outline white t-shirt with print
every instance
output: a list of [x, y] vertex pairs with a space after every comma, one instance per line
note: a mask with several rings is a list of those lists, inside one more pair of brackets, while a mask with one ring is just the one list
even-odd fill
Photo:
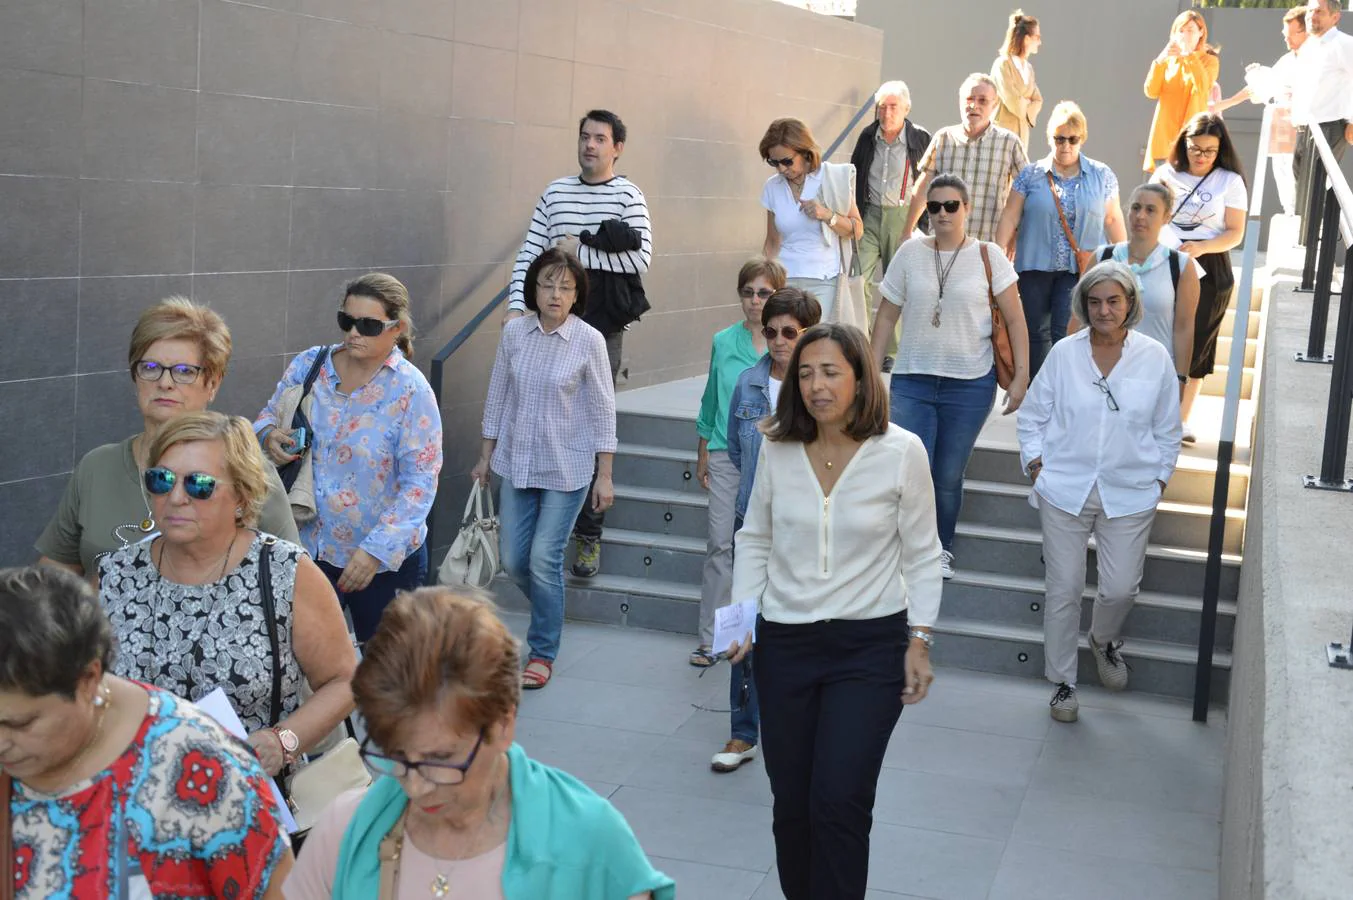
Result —
[[[832, 279], [840, 273], [840, 249], [834, 233], [830, 242], [824, 238], [822, 223], [803, 213], [787, 181], [782, 175], [777, 174], [770, 177], [762, 188], [761, 205], [774, 215], [776, 228], [781, 238], [779, 260], [785, 268], [788, 277]], [[806, 176], [801, 194], [802, 200], [817, 199], [821, 189], [823, 169], [819, 169]]]
[[[936, 272], [935, 251], [929, 238], [914, 238], [903, 243], [887, 267], [879, 292], [888, 300], [901, 307], [902, 333], [892, 375], [923, 374], [970, 380], [986, 375], [994, 364], [991, 342], [992, 326], [987, 280], [978, 242], [970, 237], [953, 261], [954, 252], [940, 252], [941, 268], [954, 261], [945, 280], [943, 297], [939, 298], [939, 282]], [[997, 295], [1017, 282], [1017, 274], [1003, 251], [994, 243], [986, 244], [992, 272], [992, 287]], [[936, 303], [940, 306], [940, 325], [933, 325]]]
[[1160, 243], [1175, 249], [1184, 241], [1210, 240], [1225, 232], [1225, 211], [1229, 208], [1244, 210], [1248, 208], [1247, 191], [1243, 179], [1235, 172], [1217, 167], [1201, 179], [1186, 172], [1177, 172], [1168, 164], [1163, 164], [1153, 172], [1151, 181], [1168, 184], [1175, 193], [1175, 208], [1167, 228], [1161, 230]]

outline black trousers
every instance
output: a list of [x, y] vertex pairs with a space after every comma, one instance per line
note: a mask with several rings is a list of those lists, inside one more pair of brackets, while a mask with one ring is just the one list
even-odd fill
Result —
[[1200, 280], [1199, 296], [1195, 314], [1194, 342], [1189, 371], [1190, 378], [1204, 378], [1214, 372], [1217, 340], [1235, 287], [1235, 280], [1229, 252], [1201, 254], [1196, 260], [1206, 273]]
[[759, 619], [754, 677], [760, 705], [762, 748], [773, 795], [773, 829], [781, 888], [786, 900], [862, 900], [866, 893], [870, 835], [877, 782], [888, 743], [900, 715], [908, 631], [907, 616], [905, 612], [872, 620], [830, 620], [793, 626]]
[[[1312, 161], [1318, 154], [1308, 126], [1297, 126], [1296, 131], [1296, 142], [1292, 162], [1296, 183], [1296, 211], [1301, 220], [1297, 239], [1304, 245], [1307, 216], [1312, 212], [1308, 207], [1310, 184], [1312, 174]], [[1345, 139], [1346, 120], [1341, 119], [1319, 124], [1336, 160], [1341, 161], [1348, 145]], [[1317, 208], [1315, 215], [1322, 214]]]
[[[597, 471], [594, 466], [594, 475], [585, 500], [575, 522], [573, 535], [593, 539], [600, 539], [604, 523], [604, 513], [593, 511], [591, 501], [592, 491], [595, 485]], [[613, 380], [613, 383], [617, 377], [621, 365], [624, 330], [604, 336]]]

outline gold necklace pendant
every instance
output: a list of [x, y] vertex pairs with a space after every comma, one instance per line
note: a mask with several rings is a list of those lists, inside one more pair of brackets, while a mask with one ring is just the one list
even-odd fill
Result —
[[436, 898], [445, 898], [450, 894], [451, 884], [449, 880], [445, 875], [438, 873], [430, 885], [430, 891], [432, 896]]
[[148, 517], [143, 519], [139, 525], [140, 530], [144, 533], [149, 533], [156, 527], [153, 518]]
[[829, 460], [824, 460], [825, 468], [830, 471], [834, 468], [833, 462]]

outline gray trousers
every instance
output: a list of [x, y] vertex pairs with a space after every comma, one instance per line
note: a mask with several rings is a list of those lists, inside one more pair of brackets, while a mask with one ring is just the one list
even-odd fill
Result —
[[735, 504], [740, 482], [740, 472], [731, 462], [726, 451], [711, 451], [709, 455], [709, 472], [710, 476], [707, 551], [703, 569], [699, 624], [699, 642], [701, 647], [710, 648], [713, 642], [715, 610], [731, 603], [732, 571], [732, 553], [734, 532]]
[[1093, 487], [1079, 516], [1068, 514], [1039, 497], [1045, 565], [1044, 647], [1046, 676], [1050, 682], [1076, 685], [1082, 595], [1085, 587], [1088, 540], [1092, 533], [1097, 540], [1098, 582], [1089, 633], [1101, 644], [1117, 639], [1139, 591], [1149, 535], [1157, 509], [1109, 519], [1103, 512], [1098, 489]]

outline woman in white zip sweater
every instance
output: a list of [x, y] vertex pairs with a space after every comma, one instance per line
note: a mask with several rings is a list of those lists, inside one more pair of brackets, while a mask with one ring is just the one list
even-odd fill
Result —
[[[760, 702], [762, 739], [773, 796], [773, 824], [781, 888], [787, 900], [861, 900], [865, 896], [873, 802], [884, 754], [903, 705], [922, 701], [933, 678], [928, 654], [942, 586], [934, 495], [926, 452], [919, 438], [888, 421], [888, 391], [872, 365], [865, 335], [851, 325], [819, 324], [804, 333], [789, 363], [774, 417], [768, 420], [743, 528], [737, 534], [732, 598], [759, 602], [755, 679]], [[737, 662], [745, 650], [736, 643], [726, 649]]]

